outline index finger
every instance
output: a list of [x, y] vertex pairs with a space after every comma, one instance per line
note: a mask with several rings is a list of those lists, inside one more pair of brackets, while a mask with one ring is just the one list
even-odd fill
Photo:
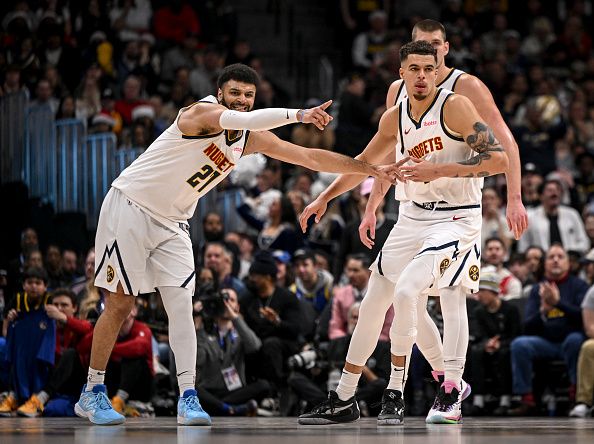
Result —
[[323, 110], [324, 110], [329, 107], [332, 103], [332, 100], [328, 100], [328, 101], [318, 106], [322, 109]]

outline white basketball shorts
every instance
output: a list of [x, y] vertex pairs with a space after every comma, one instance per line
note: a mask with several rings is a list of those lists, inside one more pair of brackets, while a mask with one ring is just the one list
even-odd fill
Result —
[[478, 291], [480, 268], [480, 256], [482, 213], [479, 205], [452, 206], [437, 204], [421, 205], [409, 201], [401, 203], [399, 218], [389, 235], [375, 262], [371, 265], [370, 269], [397, 283], [402, 271], [416, 256], [429, 255], [433, 257], [433, 283], [429, 289], [420, 289], [420, 292], [426, 291], [431, 295], [438, 295], [440, 288], [462, 285], [468, 293]]
[[194, 291], [195, 283], [195, 271], [192, 247], [188, 229], [187, 236], [172, 220], [169, 227], [162, 221], [158, 221], [139, 206], [130, 200], [119, 189], [111, 188], [104, 200], [101, 208], [95, 240], [95, 285], [115, 293], [119, 282], [125, 294], [132, 295], [153, 292], [157, 286], [165, 286], [184, 287]]

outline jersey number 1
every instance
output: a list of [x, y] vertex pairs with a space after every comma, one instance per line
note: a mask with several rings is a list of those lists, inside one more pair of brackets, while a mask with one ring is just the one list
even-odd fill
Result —
[[188, 184], [195, 188], [200, 185], [202, 185], [196, 190], [199, 192], [206, 188], [211, 182], [221, 175], [220, 171], [216, 171], [210, 164], [206, 164], [200, 170], [187, 180]]

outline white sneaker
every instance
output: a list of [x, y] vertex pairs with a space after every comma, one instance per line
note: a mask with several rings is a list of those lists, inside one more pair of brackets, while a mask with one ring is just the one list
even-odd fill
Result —
[[576, 405], [575, 405], [573, 409], [570, 411], [569, 416], [575, 418], [585, 418], [590, 416], [592, 411], [592, 408], [588, 407], [586, 404], [580, 403]]

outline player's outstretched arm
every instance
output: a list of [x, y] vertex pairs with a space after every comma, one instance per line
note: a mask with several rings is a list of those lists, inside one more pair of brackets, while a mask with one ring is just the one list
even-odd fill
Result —
[[507, 192], [507, 202], [506, 209], [508, 225], [517, 240], [528, 227], [528, 220], [527, 213], [521, 198], [521, 165], [518, 146], [512, 134], [495, 103], [491, 93], [484, 83], [475, 76], [465, 75], [457, 82], [456, 92], [469, 98], [476, 108], [479, 114], [492, 129], [495, 136], [501, 143], [508, 157], [509, 167], [506, 172]]
[[441, 177], [460, 178], [485, 177], [505, 172], [509, 166], [507, 156], [502, 146], [495, 137], [491, 128], [484, 123], [470, 100], [463, 96], [453, 94], [448, 100], [444, 108], [444, 119], [448, 128], [462, 135], [469, 147], [478, 154], [469, 159], [453, 163], [438, 164], [429, 162], [423, 159], [411, 159], [415, 164], [402, 167], [402, 171], [407, 179], [419, 182], [430, 181]]
[[[384, 113], [380, 121], [378, 131], [369, 143], [363, 152], [356, 157], [356, 159], [375, 164], [379, 163], [384, 159], [394, 156], [394, 149], [397, 139], [398, 108], [394, 107]], [[307, 221], [312, 215], [316, 214], [315, 223], [319, 222], [326, 210], [328, 202], [334, 198], [360, 184], [366, 178], [359, 175], [343, 174], [335, 179], [331, 185], [326, 189], [311, 203], [304, 209], [299, 218], [301, 228], [305, 232], [307, 225]], [[394, 165], [396, 168], [394, 172], [399, 180], [404, 180], [400, 174], [399, 167], [409, 159], [407, 158]]]
[[179, 128], [184, 134], [193, 135], [203, 135], [216, 134], [224, 129], [237, 130], [248, 130], [255, 131], [268, 130], [289, 124], [301, 122], [315, 124], [321, 131], [333, 118], [325, 111], [333, 102], [330, 100], [317, 107], [306, 109], [272, 108], [246, 112], [231, 110], [219, 104], [200, 102], [183, 112], [178, 121]]

